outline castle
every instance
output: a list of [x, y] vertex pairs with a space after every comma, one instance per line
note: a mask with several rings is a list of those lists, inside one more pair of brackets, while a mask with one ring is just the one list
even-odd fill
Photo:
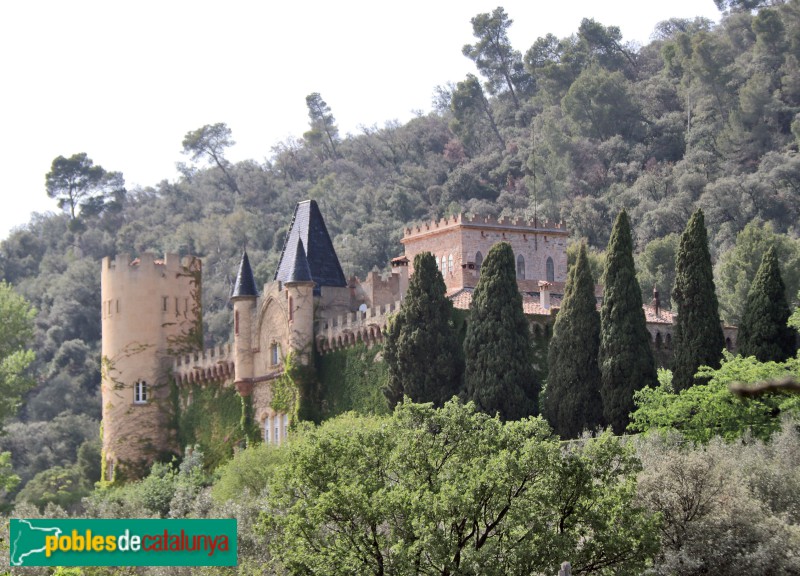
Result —
[[[175, 412], [174, 389], [194, 385], [232, 387], [252, 408], [252, 418], [264, 442], [278, 444], [286, 438], [292, 415], [274, 400], [275, 384], [285, 371], [288, 359], [301, 366], [312, 366], [315, 352], [322, 355], [363, 342], [370, 345], [381, 341], [388, 317], [397, 311], [406, 291], [415, 255], [428, 251], [435, 256], [454, 307], [468, 309], [484, 257], [493, 245], [504, 240], [513, 247], [524, 309], [533, 326], [549, 326], [562, 298], [567, 274], [567, 231], [560, 224], [458, 215], [404, 230], [404, 255], [391, 260], [391, 274], [383, 275], [374, 269], [364, 280], [345, 278], [317, 203], [311, 200], [298, 203], [273, 280], [259, 294], [246, 251], [242, 256], [231, 298], [233, 305], [233, 343], [202, 351], [201, 262], [196, 258], [167, 254], [163, 260], [147, 253], [134, 260], [125, 254], [103, 259], [101, 282], [102, 318], [102, 345], [103, 459], [105, 479], [113, 479], [119, 467], [135, 476], [152, 460], [178, 450], [175, 427], [170, 425]], [[657, 293], [645, 312], [654, 348], [670, 347], [673, 315], [659, 308]], [[736, 334], [727, 328], [728, 344]]]

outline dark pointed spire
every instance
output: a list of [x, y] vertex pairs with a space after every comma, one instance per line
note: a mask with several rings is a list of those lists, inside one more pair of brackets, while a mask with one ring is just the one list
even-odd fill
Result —
[[319, 294], [320, 286], [341, 287], [346, 287], [347, 283], [318, 205], [314, 200], [306, 200], [297, 204], [291, 226], [286, 238], [278, 267], [274, 279], [284, 282], [293, 281], [294, 269], [297, 258], [296, 250], [298, 245], [298, 240], [302, 241], [306, 262], [311, 274], [311, 279], [316, 283], [315, 294]]
[[243, 252], [240, 264], [231, 298], [250, 297], [257, 297], [257, 291], [255, 281], [246, 251]]
[[302, 240], [298, 238], [295, 253], [295, 257], [291, 271], [288, 277], [284, 282], [290, 283], [293, 282], [309, 282], [313, 281], [311, 272]]

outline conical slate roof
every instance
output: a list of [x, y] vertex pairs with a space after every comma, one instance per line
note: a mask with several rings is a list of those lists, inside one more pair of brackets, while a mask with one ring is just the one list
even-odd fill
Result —
[[298, 247], [304, 249], [306, 262], [312, 279], [316, 285], [314, 289], [315, 294], [319, 294], [321, 286], [346, 287], [347, 283], [317, 203], [313, 200], [306, 200], [297, 204], [291, 226], [286, 239], [281, 257], [274, 279], [284, 282], [292, 282], [303, 275], [305, 271], [294, 271], [298, 263], [304, 260], [298, 257]]
[[246, 251], [243, 251], [242, 257], [231, 298], [244, 297], [257, 297], [257, 291], [255, 281]]
[[305, 282], [312, 281], [312, 276], [302, 241], [298, 237], [295, 253], [295, 261], [292, 267], [292, 276], [285, 282]]

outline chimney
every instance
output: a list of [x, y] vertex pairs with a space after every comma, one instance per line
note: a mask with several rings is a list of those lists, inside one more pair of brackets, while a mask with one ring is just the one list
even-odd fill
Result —
[[539, 281], [538, 285], [540, 297], [540, 304], [543, 309], [548, 310], [550, 309], [550, 292], [551, 284], [546, 281]]

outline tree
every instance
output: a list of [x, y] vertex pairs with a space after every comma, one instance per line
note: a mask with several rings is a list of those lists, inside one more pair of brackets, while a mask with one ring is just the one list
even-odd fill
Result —
[[388, 386], [384, 391], [392, 407], [408, 395], [414, 402], [433, 402], [435, 406], [441, 406], [460, 391], [463, 372], [463, 352], [452, 322], [452, 303], [445, 295], [446, 287], [434, 257], [428, 252], [414, 256], [414, 269], [403, 304], [388, 328], [384, 348], [384, 358], [387, 365], [389, 379]]
[[643, 309], [641, 292], [636, 277], [633, 255], [633, 246], [627, 213], [623, 209], [615, 221], [606, 255], [606, 267], [603, 279], [604, 295], [601, 311], [601, 328], [599, 362], [602, 375], [601, 392], [605, 419], [618, 435], [623, 433], [628, 424], [630, 412], [634, 409], [633, 397], [636, 390], [657, 383], [656, 371]]
[[664, 431], [677, 430], [688, 439], [694, 442], [707, 442], [717, 435], [729, 441], [740, 437], [749, 430], [755, 437], [767, 439], [781, 427], [781, 413], [797, 418], [800, 414], [800, 396], [787, 394], [768, 394], [743, 400], [731, 393], [730, 388], [733, 383], [753, 383], [788, 376], [800, 377], [800, 360], [792, 358], [783, 363], [757, 361], [754, 357], [734, 356], [725, 350], [721, 365], [719, 369], [703, 368], [699, 372], [707, 383], [693, 386], [678, 392], [674, 390], [667, 370], [660, 371], [661, 383], [658, 387], [646, 387], [635, 394], [636, 411], [632, 412], [630, 430], [637, 431], [659, 430]]
[[620, 72], [609, 72], [596, 65], [584, 70], [571, 86], [562, 100], [562, 109], [577, 125], [583, 134], [589, 137], [601, 140], [606, 140], [617, 134], [630, 139], [640, 124], [641, 112], [637, 107], [629, 91], [628, 82]]
[[[798, 306], [793, 312], [788, 321], [788, 325], [800, 331], [800, 306]], [[797, 298], [800, 302], [800, 292], [798, 292]]]
[[338, 139], [338, 130], [335, 119], [329, 106], [322, 98], [319, 93], [315, 92], [306, 96], [306, 102], [311, 130], [304, 133], [304, 137], [309, 143], [322, 146], [326, 157], [330, 158], [334, 158], [338, 157], [336, 146]]
[[119, 204], [126, 193], [124, 179], [120, 172], [108, 172], [99, 165], [95, 165], [86, 153], [79, 153], [67, 158], [59, 156], [53, 160], [50, 171], [46, 175], [46, 189], [48, 197], [57, 199], [59, 208], [68, 210], [71, 221], [76, 221], [79, 212], [84, 215], [98, 215], [106, 205], [115, 202]]
[[530, 79], [524, 68], [520, 52], [513, 49], [508, 38], [507, 31], [513, 22], [507, 15], [502, 7], [498, 7], [491, 13], [481, 13], [471, 19], [473, 34], [478, 40], [474, 45], [467, 44], [461, 49], [464, 55], [474, 61], [478, 69], [487, 79], [487, 88], [491, 94], [499, 94], [505, 87], [512, 98], [516, 110], [520, 108], [520, 102], [518, 92], [520, 86]]
[[305, 430], [289, 444], [285, 463], [280, 464], [266, 492], [268, 513], [262, 515], [260, 530], [273, 536], [268, 544], [281, 572], [309, 574], [482, 574], [493, 576], [508, 574], [555, 574], [564, 558], [569, 558], [576, 573], [639, 574], [657, 549], [657, 521], [636, 505], [635, 477], [639, 467], [632, 449], [610, 435], [561, 447], [539, 417], [506, 423], [476, 411], [474, 406], [451, 401], [438, 410], [426, 405], [402, 403], [391, 417], [370, 417], [347, 414]]
[[15, 413], [22, 395], [35, 383], [26, 373], [35, 356], [34, 352], [27, 348], [33, 338], [33, 322], [36, 312], [24, 298], [16, 293], [10, 285], [2, 281], [0, 285], [0, 325], [3, 329], [0, 333], [0, 427], [4, 420]]
[[671, 309], [671, 293], [675, 279], [675, 264], [680, 236], [676, 233], [671, 233], [661, 238], [656, 238], [649, 242], [638, 256], [637, 264], [643, 299], [649, 299], [653, 292], [653, 288], [657, 288], [660, 294], [660, 305], [665, 309]]
[[486, 98], [478, 80], [474, 75], [468, 74], [465, 80], [457, 84], [456, 89], [452, 92], [451, 107], [454, 119], [450, 127], [459, 137], [466, 147], [474, 150], [480, 148], [480, 134], [484, 122], [488, 123], [501, 151], [505, 149], [505, 141], [500, 132], [491, 109], [490, 103]]
[[592, 430], [603, 424], [602, 398], [600, 394], [601, 376], [598, 360], [600, 337], [600, 318], [596, 305], [594, 285], [585, 244], [581, 244], [577, 261], [570, 271], [561, 308], [557, 314], [548, 353], [548, 378], [542, 410], [544, 414], [556, 433], [565, 438], [578, 436], [586, 429]]
[[475, 403], [479, 410], [491, 415], [498, 413], [503, 420], [513, 420], [537, 413], [539, 385], [535, 380], [530, 339], [530, 330], [522, 308], [522, 300], [516, 281], [515, 256], [509, 243], [502, 242], [493, 246], [488, 253], [481, 268], [481, 275], [473, 293], [465, 342], [465, 379], [466, 397]]
[[786, 234], [776, 233], [772, 225], [756, 219], [747, 223], [743, 230], [737, 234], [734, 246], [721, 255], [715, 268], [715, 276], [721, 314], [728, 323], [740, 325], [752, 285], [765, 254], [770, 247], [775, 247], [782, 273], [782, 278], [787, 288], [785, 299], [794, 296], [800, 287], [800, 241]]
[[674, 354], [673, 358], [674, 374], [673, 382], [676, 390], [683, 390], [693, 385], [695, 373], [700, 366], [707, 365], [713, 368], [719, 367], [721, 355], [725, 345], [719, 314], [703, 212], [699, 208], [691, 217], [682, 235], [676, 261], [676, 279], [672, 297], [677, 310], [674, 333]]
[[793, 356], [796, 350], [796, 331], [788, 325], [790, 314], [775, 247], [773, 245], [765, 253], [748, 295], [742, 322], [739, 327], [737, 342], [739, 353], [743, 356], [754, 356], [761, 362], [775, 361], [782, 362]]
[[240, 192], [234, 176], [230, 171], [232, 165], [224, 156], [225, 150], [235, 144], [230, 128], [224, 123], [218, 123], [211, 125], [207, 125], [186, 134], [182, 143], [183, 153], [189, 156], [194, 163], [205, 157], [207, 162], [218, 167], [223, 174], [226, 184], [232, 192], [236, 193]]

